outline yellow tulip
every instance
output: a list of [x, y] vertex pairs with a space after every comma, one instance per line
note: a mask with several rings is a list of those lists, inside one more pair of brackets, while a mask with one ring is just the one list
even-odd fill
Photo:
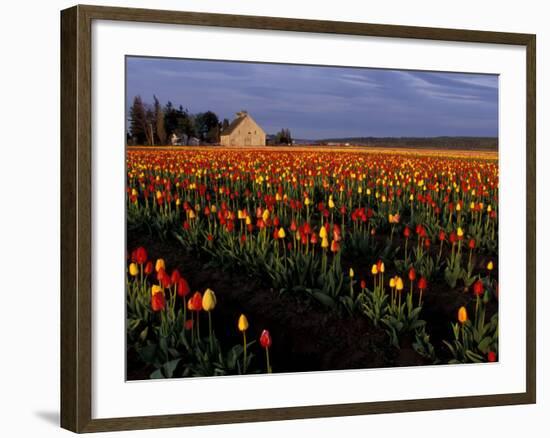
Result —
[[162, 287], [158, 285], [153, 285], [151, 291], [153, 296], [154, 295], [158, 293], [162, 293], [163, 291]]
[[353, 278], [354, 276], [354, 272], [353, 268], [350, 268], [349, 270], [349, 274], [350, 278]]
[[155, 267], [156, 272], [157, 272], [161, 269], [165, 269], [165, 263], [163, 259], [162, 258], [158, 258], [156, 262]]
[[136, 263], [131, 263], [129, 266], [129, 272], [131, 276], [137, 276], [139, 272], [138, 267]]
[[279, 239], [283, 239], [287, 236], [286, 235], [285, 231], [283, 227], [281, 227], [278, 232], [278, 235]]
[[463, 237], [464, 233], [461, 227], [458, 227], [457, 232], [457, 236], [459, 237]]
[[404, 285], [403, 281], [401, 277], [397, 277], [396, 280], [395, 286], [397, 291], [402, 291], [404, 287]]
[[371, 269], [371, 273], [374, 275], [377, 275], [378, 273], [378, 269], [376, 264], [373, 264]]
[[208, 288], [207, 288], [203, 295], [202, 300], [202, 307], [204, 311], [209, 312], [215, 308], [217, 302], [216, 297], [214, 291]]
[[329, 242], [327, 237], [326, 236], [322, 238], [321, 245], [322, 248], [328, 248], [329, 246]]
[[266, 221], [268, 220], [270, 215], [269, 210], [265, 209], [263, 213], [262, 214], [262, 218], [265, 222]]
[[332, 196], [329, 197], [328, 205], [330, 209], [333, 209], [335, 206], [334, 202], [332, 198]]
[[385, 271], [385, 266], [383, 262], [380, 263], [379, 271], [380, 273], [384, 273]]
[[458, 321], [462, 324], [464, 324], [468, 319], [467, 311], [465, 307], [463, 306], [459, 308], [458, 313]]
[[487, 264], [487, 270], [492, 271], [494, 267], [492, 260], [491, 262], [490, 260]]
[[244, 332], [248, 329], [249, 325], [248, 321], [245, 315], [243, 314], [241, 314], [238, 321], [238, 327], [239, 331]]
[[397, 278], [394, 277], [390, 278], [389, 283], [390, 288], [394, 288], [396, 285], [396, 279]]

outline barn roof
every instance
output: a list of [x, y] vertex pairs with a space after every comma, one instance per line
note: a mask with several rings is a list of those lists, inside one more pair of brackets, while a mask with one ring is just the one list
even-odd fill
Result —
[[232, 133], [238, 126], [248, 115], [246, 114], [242, 114], [236, 118], [230, 123], [228, 127], [223, 130], [220, 135], [228, 135]]

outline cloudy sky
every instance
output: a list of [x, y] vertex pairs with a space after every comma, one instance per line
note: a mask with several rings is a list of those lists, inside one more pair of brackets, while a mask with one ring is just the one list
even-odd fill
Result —
[[498, 136], [498, 77], [494, 75], [469, 74], [293, 65], [127, 57], [127, 109], [136, 95], [141, 95], [144, 101], [151, 103], [155, 94], [164, 105], [169, 100], [176, 106], [181, 105], [192, 113], [210, 110], [222, 118], [233, 119], [235, 112], [246, 109], [269, 135], [283, 128], [289, 128], [294, 138], [313, 139], [362, 136]]

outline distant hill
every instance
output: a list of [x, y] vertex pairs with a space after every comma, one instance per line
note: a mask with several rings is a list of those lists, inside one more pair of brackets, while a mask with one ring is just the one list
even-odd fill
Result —
[[440, 148], [454, 150], [471, 150], [494, 151], [498, 151], [498, 138], [496, 137], [439, 136], [440, 137], [356, 137], [332, 138], [316, 140], [296, 139], [294, 144], [309, 144], [328, 145], [333, 144], [344, 145], [348, 144], [353, 145], [381, 147], [426, 148]]

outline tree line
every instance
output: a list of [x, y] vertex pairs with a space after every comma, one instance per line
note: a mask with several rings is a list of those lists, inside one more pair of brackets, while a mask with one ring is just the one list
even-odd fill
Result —
[[130, 108], [127, 141], [129, 145], [165, 145], [170, 144], [173, 133], [185, 144], [189, 144], [192, 139], [196, 138], [199, 142], [213, 144], [218, 143], [220, 134], [230, 124], [228, 119], [220, 120], [214, 112], [209, 111], [193, 114], [182, 106], [176, 107], [169, 100], [163, 107], [156, 96], [153, 96], [153, 105], [145, 103], [140, 96], [135, 96]]
[[[231, 125], [227, 117], [222, 120], [213, 111], [209, 111], [192, 114], [180, 104], [177, 108], [169, 100], [163, 107], [157, 97], [153, 95], [153, 104], [147, 104], [139, 95], [134, 97], [129, 114], [129, 123], [127, 135], [127, 145], [151, 146], [172, 144], [172, 136], [175, 135], [179, 139], [178, 143], [188, 145], [193, 141], [197, 141], [201, 144], [218, 144], [220, 140], [220, 133]], [[273, 144], [292, 144], [292, 137], [289, 129], [283, 129], [273, 136]]]

